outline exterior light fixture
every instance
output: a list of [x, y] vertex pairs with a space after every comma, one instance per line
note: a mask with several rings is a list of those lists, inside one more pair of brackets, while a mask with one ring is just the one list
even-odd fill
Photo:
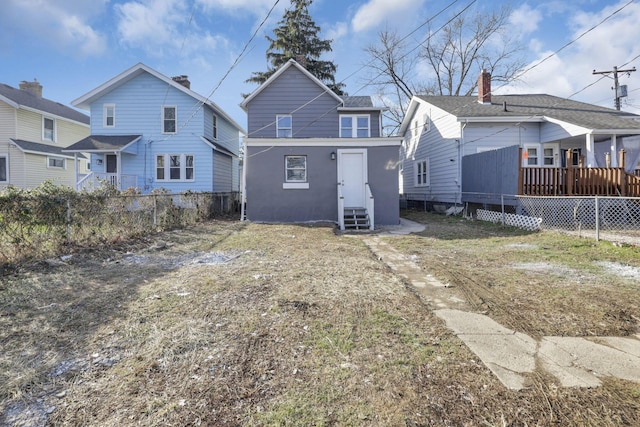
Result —
[[336, 154], [335, 152], [331, 152], [330, 156], [331, 158], [331, 160], [336, 160]]

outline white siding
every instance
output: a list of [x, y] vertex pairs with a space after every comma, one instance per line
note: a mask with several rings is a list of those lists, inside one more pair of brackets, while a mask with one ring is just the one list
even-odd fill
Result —
[[572, 137], [572, 136], [585, 135], [589, 130], [582, 127], [566, 123], [555, 123], [547, 122], [542, 124], [540, 134], [540, 138], [541, 142], [550, 142]]
[[[409, 127], [404, 136], [404, 140], [401, 149], [401, 158], [403, 162], [402, 183], [401, 192], [407, 195], [412, 194], [417, 194], [429, 200], [445, 202], [454, 202], [459, 199], [459, 188], [457, 180], [459, 159], [458, 152], [458, 144], [455, 140], [460, 140], [460, 126], [455, 117], [438, 108], [427, 103], [421, 102], [412, 117]], [[429, 159], [429, 186], [415, 186], [415, 163], [424, 159]], [[430, 127], [428, 131], [421, 129], [418, 136], [414, 134], [415, 120], [422, 128], [424, 124], [423, 118], [426, 113], [430, 118]]]

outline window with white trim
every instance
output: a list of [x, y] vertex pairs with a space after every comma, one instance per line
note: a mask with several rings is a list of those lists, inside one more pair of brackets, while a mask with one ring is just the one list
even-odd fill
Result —
[[370, 136], [370, 115], [340, 115], [340, 138], [366, 138]]
[[47, 158], [47, 162], [48, 168], [54, 168], [65, 169], [66, 167], [66, 160], [65, 158], [49, 156]]
[[168, 134], [173, 134], [177, 132], [177, 106], [162, 106], [162, 132]]
[[292, 115], [276, 115], [276, 138], [290, 138], [293, 136], [292, 129]]
[[156, 181], [194, 181], [194, 156], [189, 154], [161, 154], [156, 156]]
[[555, 164], [555, 150], [552, 148], [544, 148], [543, 151], [543, 165], [546, 166], [554, 166]]
[[418, 136], [419, 132], [420, 132], [419, 127], [420, 129], [419, 125], [418, 120], [415, 120], [414, 123], [414, 136]]
[[429, 115], [430, 114], [424, 113], [423, 116], [423, 132], [427, 132], [430, 130], [431, 122]]
[[115, 104], [104, 104], [103, 107], [103, 126], [106, 127], [115, 127]]
[[538, 148], [534, 147], [530, 147], [526, 148], [526, 162], [527, 166], [537, 166], [538, 164]]
[[8, 157], [5, 155], [0, 155], [0, 182], [7, 182], [8, 180]]
[[212, 119], [212, 137], [215, 141], [218, 137], [218, 116], [215, 114], [213, 114]]
[[56, 137], [55, 132], [55, 119], [46, 117], [43, 117], [43, 121], [42, 138], [44, 140], [48, 140], [54, 142]]
[[307, 182], [307, 160], [306, 156], [301, 156], [297, 155], [295, 156], [285, 156], [285, 182], [290, 183], [303, 183]]
[[429, 176], [430, 172], [429, 169], [429, 159], [427, 158], [415, 162], [414, 166], [415, 180], [415, 186], [421, 187], [425, 186], [429, 186], [430, 177]]

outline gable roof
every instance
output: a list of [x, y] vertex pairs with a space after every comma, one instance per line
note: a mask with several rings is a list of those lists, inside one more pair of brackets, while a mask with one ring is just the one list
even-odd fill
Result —
[[0, 84], [0, 100], [4, 101], [16, 109], [23, 108], [31, 109], [36, 111], [74, 121], [82, 124], [89, 125], [89, 116], [62, 104], [45, 98], [40, 97], [26, 90], [17, 89], [5, 84]]
[[223, 110], [214, 102], [207, 98], [187, 88], [181, 84], [151, 68], [142, 63], [138, 63], [84, 95], [72, 101], [72, 105], [84, 109], [88, 110], [93, 102], [108, 93], [144, 73], [147, 73], [157, 78], [167, 84], [195, 99], [205, 105], [209, 106], [218, 114], [223, 117], [242, 133], [246, 135], [246, 131], [238, 124]]
[[[579, 126], [596, 133], [600, 131], [604, 132], [619, 131], [633, 133], [640, 133], [640, 116], [633, 114], [595, 105], [544, 94], [528, 94], [524, 95], [493, 95], [491, 104], [480, 104], [475, 96], [415, 96], [406, 117], [413, 113], [414, 101], [423, 101], [439, 108], [457, 117], [458, 121], [480, 122], [489, 123], [512, 121], [559, 121]], [[401, 129], [401, 134], [405, 131], [408, 124], [404, 119]]]
[[[11, 141], [22, 151], [26, 153], [30, 153], [46, 155], [55, 155], [63, 157], [73, 157], [68, 154], [64, 152], [62, 147], [55, 146], [39, 143], [23, 140], [10, 138]], [[82, 158], [87, 158], [81, 154], [77, 157]]]
[[90, 135], [62, 150], [65, 152], [109, 152], [120, 151], [124, 149], [137, 141], [141, 138], [141, 135]]
[[290, 59], [264, 82], [243, 100], [240, 106], [243, 110], [247, 111], [247, 104], [267, 87], [288, 69], [291, 67], [295, 67], [299, 70], [307, 77], [317, 85], [325, 92], [329, 94], [337, 100], [338, 102], [343, 103], [343, 99], [334, 92], [326, 85], [293, 59]]

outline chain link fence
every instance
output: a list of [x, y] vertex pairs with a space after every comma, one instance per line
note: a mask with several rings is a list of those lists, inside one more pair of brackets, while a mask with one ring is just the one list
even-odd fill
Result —
[[227, 216], [239, 212], [239, 193], [194, 193], [141, 195], [78, 193], [71, 191], [56, 189], [52, 191], [29, 191], [19, 190], [0, 193], [0, 266], [35, 257], [45, 257], [68, 252], [74, 247], [91, 247], [144, 235], [153, 232], [188, 226], [210, 218]]
[[456, 194], [404, 194], [400, 200], [400, 207], [451, 214], [460, 214], [466, 217], [495, 222], [531, 230], [556, 230], [576, 234], [580, 236], [640, 246], [640, 198], [626, 197], [582, 196], [522, 196], [502, 194], [470, 193], [461, 193], [461, 202], [456, 203]]

